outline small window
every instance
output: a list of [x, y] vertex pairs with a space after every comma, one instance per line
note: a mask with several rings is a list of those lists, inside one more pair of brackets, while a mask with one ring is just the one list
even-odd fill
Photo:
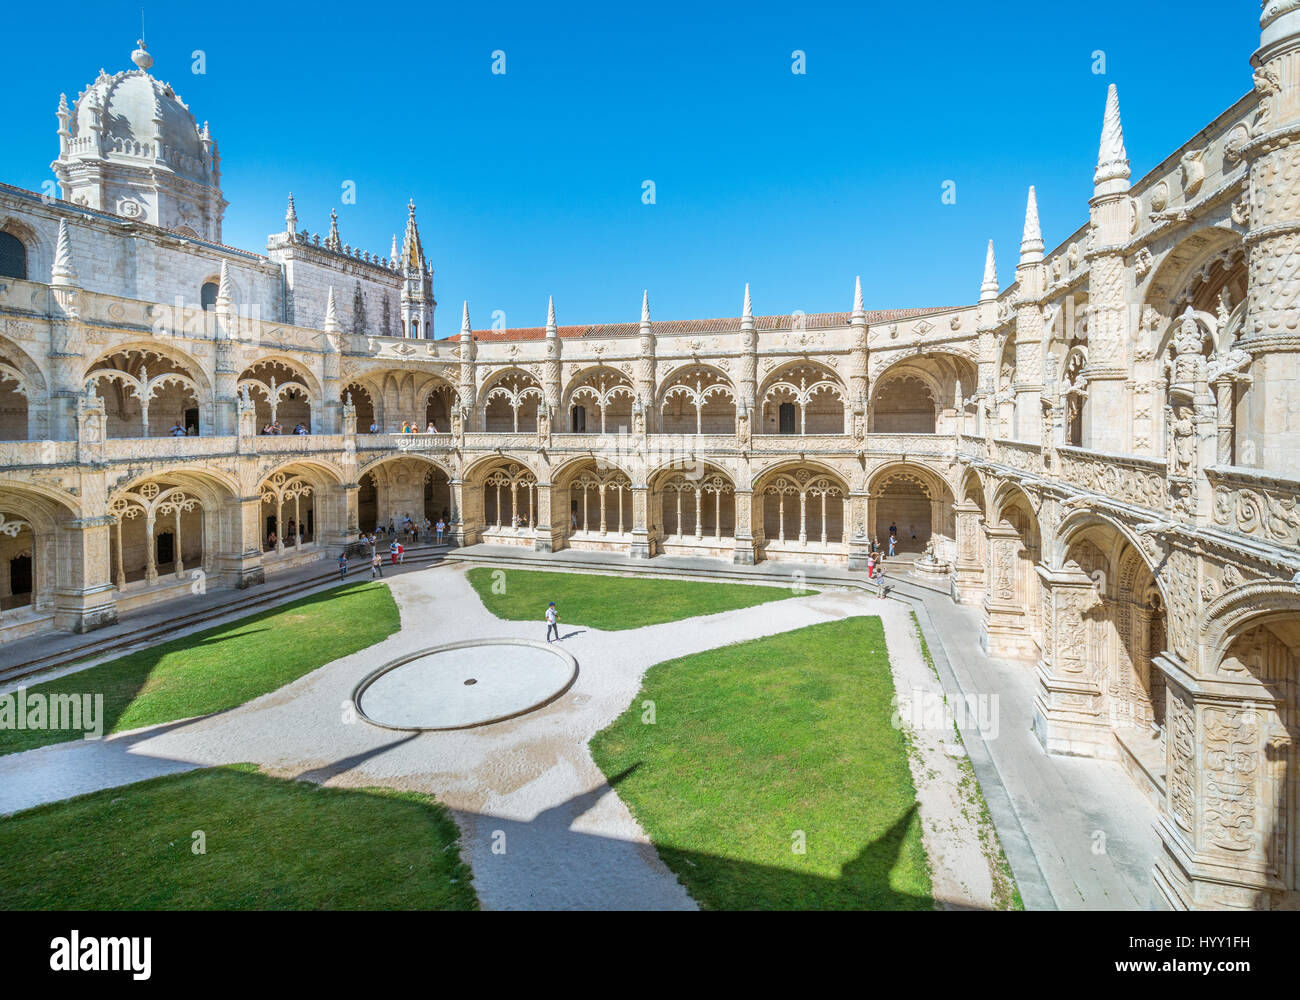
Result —
[[23, 243], [10, 233], [0, 231], [0, 277], [9, 277], [23, 280], [27, 280], [27, 251]]
[[206, 311], [212, 311], [215, 307], [219, 291], [219, 287], [217, 283], [209, 281], [204, 283], [201, 288], [201, 308]]
[[571, 426], [572, 433], [586, 433], [586, 415], [585, 406], [577, 405], [572, 407]]
[[779, 418], [779, 434], [795, 434], [795, 407], [793, 403], [781, 403], [778, 410]]

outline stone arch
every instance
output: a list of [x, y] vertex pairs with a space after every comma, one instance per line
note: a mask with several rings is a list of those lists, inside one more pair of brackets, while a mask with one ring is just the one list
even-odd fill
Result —
[[768, 559], [811, 560], [837, 563], [847, 559], [848, 509], [849, 484], [840, 472], [819, 463], [805, 462], [786, 462], [762, 471], [754, 480], [755, 515], [753, 521], [756, 554]]
[[526, 370], [516, 366], [510, 366], [493, 372], [480, 388], [479, 396], [484, 432], [495, 433], [537, 432], [539, 409], [545, 405], [545, 394], [539, 379]]
[[62, 567], [60, 557], [66, 543], [64, 534], [81, 513], [75, 498], [60, 497], [58, 492], [32, 483], [0, 480], [0, 613], [0, 624], [20, 621], [28, 615], [45, 615], [55, 611], [56, 589], [67, 581], [60, 577]]
[[246, 388], [255, 405], [255, 419], [259, 432], [265, 432], [268, 425], [277, 422], [281, 425], [280, 433], [292, 433], [297, 424], [301, 423], [311, 432], [313, 412], [321, 406], [323, 399], [319, 383], [306, 367], [293, 359], [280, 355], [266, 355], [247, 366], [239, 376], [238, 385], [241, 392]]
[[361, 434], [370, 433], [373, 425], [375, 433], [382, 433], [384, 429], [378, 418], [373, 391], [359, 380], [352, 380], [345, 385], [340, 397], [346, 402], [350, 395], [355, 412], [357, 432]]
[[649, 516], [651, 532], [659, 538], [659, 549], [667, 555], [703, 555], [718, 558], [728, 556], [734, 550], [737, 516], [736, 485], [732, 476], [725, 468], [711, 463], [701, 462], [684, 469], [670, 464], [661, 468], [649, 477]]
[[760, 414], [756, 432], [767, 434], [842, 434], [848, 432], [846, 420], [848, 393], [843, 381], [829, 366], [810, 359], [800, 359], [780, 365], [763, 380], [758, 395]]
[[1038, 567], [1042, 557], [1043, 539], [1036, 504], [1025, 491], [1016, 484], [1003, 482], [994, 490], [985, 524], [987, 564], [983, 630], [984, 645], [990, 655], [1016, 659], [1037, 660], [1043, 641], [1043, 589]]
[[950, 564], [955, 557], [955, 502], [951, 487], [943, 477], [928, 467], [912, 462], [892, 462], [873, 471], [867, 485], [870, 499], [868, 525], [869, 538], [879, 541], [887, 553], [890, 525], [897, 525], [897, 554], [918, 555], [932, 547], [936, 558]]
[[621, 429], [631, 430], [633, 423], [633, 409], [636, 398], [635, 386], [627, 375], [608, 364], [597, 364], [583, 368], [568, 381], [561, 402], [561, 424], [559, 430], [576, 433], [598, 430], [603, 434], [617, 432]]
[[463, 489], [465, 521], [471, 525], [480, 524], [480, 539], [489, 543], [533, 545], [537, 526], [538, 500], [538, 476], [529, 465], [506, 456], [496, 455], [479, 461], [473, 468], [472, 478], [468, 475]]
[[180, 426], [192, 437], [213, 426], [213, 392], [200, 364], [188, 354], [165, 344], [129, 343], [104, 351], [87, 366], [83, 379], [86, 384], [93, 382], [105, 404], [108, 438], [125, 438], [167, 436]]
[[452, 483], [454, 471], [440, 461], [423, 454], [410, 453], [384, 456], [368, 463], [358, 471], [356, 478], [360, 488], [358, 496], [358, 519], [362, 531], [373, 531], [391, 522], [397, 531], [401, 532], [406, 517], [410, 517], [419, 531], [424, 531], [426, 519], [431, 526], [444, 514], [450, 524], [457, 509]]
[[110, 543], [111, 573], [119, 593], [189, 585], [199, 572], [206, 577], [213, 572], [217, 553], [226, 550], [222, 513], [235, 495], [233, 480], [223, 474], [207, 470], [182, 468], [147, 474], [119, 486], [108, 495], [107, 511], [113, 522]]
[[664, 433], [689, 434], [732, 434], [735, 430], [737, 402], [736, 389], [729, 375], [719, 367], [707, 363], [697, 362], [676, 367], [659, 385], [657, 401], [660, 431]]
[[1171, 747], [1168, 812], [1177, 820], [1180, 833], [1198, 853], [1232, 858], [1231, 864], [1272, 875], [1266, 880], [1250, 879], [1250, 889], [1235, 886], [1233, 905], [1262, 909], [1295, 909], [1300, 903], [1300, 874], [1295, 849], [1300, 832], [1300, 615], [1300, 586], [1260, 580], [1231, 587], [1207, 607], [1200, 638], [1201, 661], [1215, 691], [1223, 695], [1208, 701], [1170, 681], [1170, 728], [1185, 733], [1187, 738]]
[[564, 464], [551, 478], [553, 517], [559, 517], [567, 535], [567, 546], [572, 548], [623, 551], [630, 545], [635, 524], [634, 481], [632, 474], [615, 464], [592, 458], [580, 459]]
[[341, 470], [329, 462], [288, 456], [258, 470], [256, 482], [251, 492], [261, 499], [258, 526], [261, 548], [272, 561], [267, 566], [274, 566], [276, 559], [284, 560], [286, 556], [304, 556], [311, 559], [318, 558], [325, 544], [333, 540], [351, 538], [357, 528], [348, 512], [346, 480]]
[[54, 249], [51, 241], [24, 219], [14, 216], [6, 216], [0, 219], [0, 232], [6, 233], [15, 238], [22, 246], [25, 252], [25, 275], [21, 280], [44, 283], [49, 281], [53, 266]]
[[48, 420], [49, 384], [42, 369], [22, 347], [6, 337], [0, 337], [0, 440], [48, 440], [51, 436]]
[[960, 354], [941, 351], [906, 356], [888, 364], [874, 379], [869, 397], [869, 429], [877, 433], [952, 433], [959, 428], [965, 430], [967, 418], [976, 415], [975, 404], [966, 402], [977, 388], [977, 368], [970, 359]]

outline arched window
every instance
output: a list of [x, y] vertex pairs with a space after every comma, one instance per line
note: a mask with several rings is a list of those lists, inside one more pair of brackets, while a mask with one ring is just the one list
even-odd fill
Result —
[[27, 280], [27, 253], [26, 248], [21, 241], [11, 234], [6, 232], [0, 232], [0, 276]]
[[215, 307], [216, 302], [219, 291], [219, 284], [210, 281], [204, 283], [201, 288], [200, 300], [202, 309], [206, 311], [212, 311]]
[[586, 413], [585, 406], [580, 405], [576, 405], [572, 407], [571, 431], [575, 433], [585, 433], [586, 429]]

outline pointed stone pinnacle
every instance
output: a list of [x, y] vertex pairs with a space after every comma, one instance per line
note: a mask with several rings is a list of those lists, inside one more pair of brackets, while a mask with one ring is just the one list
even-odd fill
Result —
[[1042, 262], [1045, 247], [1043, 242], [1035, 189], [1032, 185], [1029, 190], [1020, 260], [1021, 265]]
[[323, 327], [326, 331], [335, 332], [339, 330], [334, 289], [332, 285], [328, 288], [328, 294]]
[[467, 300], [464, 301], [461, 328], [461, 335], [468, 337], [471, 333], [470, 319]]
[[752, 320], [753, 316], [751, 292], [749, 283], [746, 283], [745, 288], [743, 304], [742, 319]]
[[981, 288], [980, 301], [992, 300], [997, 298], [999, 289], [993, 240], [989, 239], [983, 278]]
[[1108, 93], [1100, 144], [1098, 162], [1094, 177], [1095, 194], [1118, 194], [1128, 191], [1131, 171], [1125, 148], [1117, 87], [1111, 83]]
[[223, 261], [221, 266], [216, 301], [217, 311], [227, 311], [233, 306], [233, 295], [227, 262]]
[[643, 298], [641, 314], [641, 325], [647, 325], [650, 323], [650, 312], [648, 298], [648, 289], [643, 291]]
[[853, 311], [856, 314], [861, 314], [865, 312], [863, 295], [860, 276], [857, 276], [855, 280], [855, 287]]
[[69, 229], [66, 219], [60, 218], [55, 257], [52, 269], [51, 283], [57, 285], [76, 285], [78, 280], [77, 272], [73, 263]]
[[557, 328], [556, 317], [553, 295], [548, 297], [547, 331], [552, 331]]

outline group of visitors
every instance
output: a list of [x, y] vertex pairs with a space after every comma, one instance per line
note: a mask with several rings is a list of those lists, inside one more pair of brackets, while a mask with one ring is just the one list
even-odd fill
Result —
[[[271, 436], [284, 434], [284, 430], [278, 419], [274, 419], [264, 425], [260, 433]], [[310, 433], [304, 422], [299, 421], [296, 425], [291, 433], [295, 435], [306, 435]]]
[[[887, 550], [882, 547], [878, 537], [872, 539], [871, 546], [867, 562], [867, 569], [868, 579], [876, 582], [880, 597], [885, 595], [886, 558], [893, 558], [897, 550], [897, 524], [891, 523], [888, 530]], [[913, 538], [915, 539], [915, 531], [913, 527]]]
[[[383, 555], [384, 545], [379, 539], [380, 535], [386, 536], [390, 565], [403, 565], [407, 545], [402, 542], [397, 521], [390, 517], [386, 525], [382, 522], [378, 523], [374, 532], [360, 532], [359, 540], [364, 550], [366, 563], [371, 569], [371, 579], [382, 578]], [[427, 541], [431, 535], [438, 545], [443, 544], [448, 528], [449, 512], [445, 509], [434, 524], [426, 517], [421, 524], [407, 513], [401, 520], [401, 534], [407, 536], [410, 544], [414, 545], [422, 528]], [[340, 553], [337, 561], [341, 580], [346, 578], [348, 563], [347, 552]], [[273, 531], [270, 536], [270, 546], [274, 549], [276, 537]], [[290, 532], [294, 523], [290, 520]]]

